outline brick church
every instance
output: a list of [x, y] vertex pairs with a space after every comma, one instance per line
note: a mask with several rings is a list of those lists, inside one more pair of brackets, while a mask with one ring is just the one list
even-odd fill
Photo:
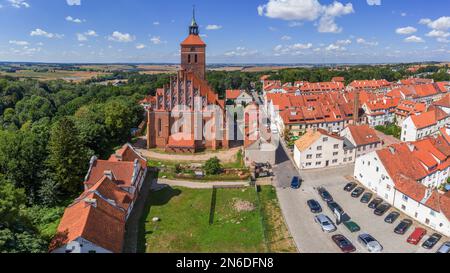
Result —
[[156, 95], [151, 99], [153, 103], [147, 107], [147, 148], [161, 148], [168, 152], [193, 153], [206, 149], [216, 150], [222, 148], [227, 149], [229, 145], [226, 131], [225, 104], [212, 89], [206, 80], [206, 45], [199, 35], [199, 28], [196, 22], [195, 11], [189, 29], [189, 35], [181, 44], [181, 68], [176, 75], [171, 77], [170, 83], [156, 91]]

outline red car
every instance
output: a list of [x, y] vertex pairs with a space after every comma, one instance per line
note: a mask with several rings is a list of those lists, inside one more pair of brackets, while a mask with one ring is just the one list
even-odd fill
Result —
[[332, 239], [335, 243], [341, 250], [342, 252], [347, 253], [351, 253], [356, 251], [356, 249], [354, 246], [345, 236], [341, 235], [334, 235], [332, 238]]
[[427, 233], [427, 232], [425, 229], [421, 228], [416, 228], [412, 234], [411, 234], [407, 240], [408, 243], [415, 245], [417, 245]]

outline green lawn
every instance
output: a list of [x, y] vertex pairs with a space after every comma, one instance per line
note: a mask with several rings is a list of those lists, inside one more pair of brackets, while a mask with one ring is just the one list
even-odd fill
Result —
[[[183, 188], [168, 188], [150, 194], [148, 203], [140, 227], [139, 252], [158, 253], [218, 253], [222, 252], [227, 253], [233, 252], [244, 253], [261, 253], [269, 251], [274, 252], [295, 252], [295, 248], [282, 219], [276, 198], [275, 192], [272, 187], [266, 186], [260, 192], [260, 198], [263, 203], [260, 210], [254, 188], [236, 189], [217, 189], [215, 208], [212, 218], [210, 212], [213, 190], [198, 190]], [[238, 211], [235, 205], [240, 201], [251, 205], [249, 211]], [[160, 222], [156, 223], [151, 222], [154, 217], [160, 218]], [[267, 243], [264, 234], [266, 229]]]
[[401, 134], [402, 130], [401, 127], [398, 126], [394, 124], [390, 124], [392, 125], [380, 126], [376, 126], [375, 129], [387, 135], [389, 135], [399, 139], [401, 138]]

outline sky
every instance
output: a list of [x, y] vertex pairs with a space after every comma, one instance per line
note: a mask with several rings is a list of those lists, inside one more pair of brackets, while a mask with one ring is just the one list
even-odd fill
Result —
[[375, 63], [431, 61], [450, 61], [450, 1], [444, 0], [190, 0], [0, 0], [0, 61], [66, 62], [77, 63], [179, 63], [179, 44], [187, 36], [192, 14], [192, 6], [196, 6], [196, 17], [202, 37], [207, 44], [207, 63]]

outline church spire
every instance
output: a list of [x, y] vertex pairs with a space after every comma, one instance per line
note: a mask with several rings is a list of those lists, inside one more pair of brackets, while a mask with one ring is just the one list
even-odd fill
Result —
[[192, 20], [191, 24], [189, 28], [189, 34], [192, 35], [199, 35], [199, 28], [196, 21], [195, 14], [195, 4], [193, 7], [193, 11]]

